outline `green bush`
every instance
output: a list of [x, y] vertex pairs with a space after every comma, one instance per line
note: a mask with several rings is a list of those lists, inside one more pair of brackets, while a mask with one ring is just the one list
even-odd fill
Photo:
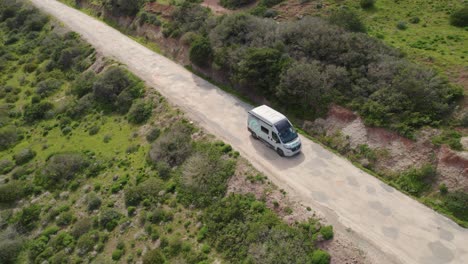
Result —
[[119, 249], [117, 249], [113, 251], [112, 256], [112, 260], [116, 261], [120, 260], [122, 256], [124, 253], [124, 251]]
[[82, 236], [91, 230], [93, 224], [91, 219], [89, 218], [81, 218], [74, 224], [70, 232], [72, 236], [76, 239]]
[[402, 30], [406, 30], [408, 27], [406, 23], [407, 22], [401, 21], [399, 21], [396, 26], [398, 28], [396, 29]]
[[28, 162], [34, 158], [36, 154], [36, 152], [29, 148], [25, 148], [16, 153], [13, 157], [15, 161], [16, 165], [20, 165], [24, 164]]
[[187, 124], [177, 123], [176, 125], [172, 126], [169, 130], [164, 132], [151, 146], [151, 148], [148, 154], [148, 161], [154, 165], [158, 164], [160, 162], [165, 162], [171, 166], [176, 166], [181, 164], [189, 155], [192, 149], [191, 142], [191, 128], [186, 125]]
[[97, 232], [89, 232], [91, 233], [86, 233], [79, 237], [76, 244], [77, 252], [79, 256], [85, 256], [88, 252], [92, 251], [92, 250], [99, 240], [99, 237]]
[[61, 232], [51, 238], [49, 244], [54, 250], [56, 252], [66, 248], [70, 248], [73, 249], [75, 245], [75, 239], [68, 233], [64, 231], [61, 231]]
[[468, 218], [468, 194], [462, 191], [456, 191], [450, 193], [446, 195], [445, 204], [447, 208], [451, 211], [453, 215], [467, 222]]
[[40, 101], [42, 102], [31, 104], [27, 104], [24, 109], [23, 117], [26, 122], [34, 122], [42, 120], [47, 118], [50, 116], [50, 112], [54, 107], [55, 106], [51, 103], [46, 101]]
[[468, 7], [466, 4], [464, 7], [452, 13], [450, 17], [450, 24], [454, 26], [461, 27], [467, 27], [468, 25]]
[[23, 183], [15, 181], [9, 183], [0, 185], [0, 203], [11, 203], [16, 201], [24, 196], [24, 190]]
[[129, 110], [128, 115], [128, 120], [130, 123], [137, 124], [141, 124], [145, 122], [150, 118], [152, 111], [153, 106], [151, 102], [147, 101], [140, 100], [136, 100], [132, 105]]
[[263, 5], [267, 7], [272, 7], [282, 2], [284, 0], [261, 0], [260, 3], [262, 5]]
[[206, 235], [209, 242], [211, 242], [217, 251], [225, 256], [226, 260], [236, 263], [242, 263], [248, 260], [256, 262], [271, 263], [311, 263], [311, 258], [310, 253], [314, 248], [311, 231], [289, 226], [280, 220], [276, 214], [264, 206], [258, 206], [263, 203], [256, 200], [252, 195], [247, 196], [232, 194], [209, 207], [203, 215], [204, 222], [208, 231]]
[[92, 193], [87, 194], [86, 198], [87, 210], [89, 211], [93, 211], [99, 209], [101, 205], [101, 200], [97, 195], [95, 192], [90, 192]]
[[242, 84], [248, 87], [259, 89], [258, 91], [268, 95], [272, 92], [279, 82], [279, 77], [282, 70], [287, 64], [288, 60], [283, 57], [279, 50], [268, 48], [248, 48], [238, 64], [235, 70], [234, 78]]
[[201, 207], [205, 207], [223, 198], [227, 189], [227, 182], [234, 172], [235, 163], [222, 157], [223, 153], [216, 146], [210, 145], [199, 146], [199, 150], [186, 160], [182, 167], [181, 186], [180, 194], [183, 200], [188, 204], [193, 204]]
[[45, 166], [39, 174], [35, 178], [36, 183], [40, 185], [45, 187], [50, 188], [56, 187], [63, 183], [65, 184], [68, 182], [73, 180], [78, 174], [83, 172], [89, 166], [89, 162], [87, 158], [83, 155], [78, 153], [60, 153], [56, 154], [49, 158]]
[[146, 199], [155, 200], [157, 199], [160, 191], [164, 189], [164, 183], [160, 179], [156, 178], [150, 178], [136, 186], [125, 188], [125, 202], [127, 206], [136, 206], [142, 201]]
[[327, 240], [332, 239], [334, 235], [333, 228], [331, 225], [329, 226], [325, 226], [321, 228], [320, 229], [320, 233], [325, 240]]
[[79, 98], [80, 98], [89, 93], [93, 91], [93, 85], [96, 80], [96, 74], [92, 71], [86, 71], [86, 72], [82, 74], [72, 83], [71, 88], [71, 92]]
[[17, 257], [22, 249], [24, 244], [23, 239], [16, 234], [16, 233], [8, 231], [9, 230], [5, 230], [0, 233], [0, 259], [2, 263], [6, 264], [10, 264], [17, 263], [16, 261]]
[[161, 132], [159, 128], [155, 127], [153, 127], [153, 129], [152, 127], [146, 136], [146, 140], [151, 143], [152, 142], [154, 141], [160, 136]]
[[71, 223], [73, 219], [73, 215], [72, 212], [68, 211], [64, 212], [62, 212], [56, 219], [56, 221], [57, 225], [62, 227], [67, 226]]
[[311, 263], [314, 264], [329, 264], [330, 262], [330, 256], [328, 252], [318, 249], [312, 253]]
[[359, 17], [354, 11], [347, 9], [339, 8], [341, 9], [336, 10], [332, 12], [329, 18], [329, 22], [332, 24], [339, 26], [349, 31], [354, 32], [365, 32], [367, 31], [364, 24], [363, 23]]
[[0, 127], [0, 151], [7, 149], [11, 147], [17, 143], [20, 140], [21, 136], [21, 131], [17, 128], [14, 126], [2, 126], [4, 127]]
[[93, 84], [93, 94], [95, 99], [105, 107], [110, 110], [117, 109], [121, 113], [127, 113], [132, 104], [132, 101], [136, 98], [140, 97], [143, 91], [143, 84], [132, 74], [126, 70], [120, 67], [111, 67], [103, 73], [101, 73]]
[[416, 196], [420, 196], [424, 191], [428, 190], [431, 184], [434, 179], [436, 174], [436, 170], [430, 165], [426, 165], [418, 169], [411, 169], [401, 174], [395, 181], [396, 185], [400, 187], [403, 190], [411, 194]]
[[54, 78], [51, 78], [47, 79], [38, 83], [36, 88], [35, 90], [36, 94], [43, 98], [51, 95], [55, 92], [62, 86], [63, 82]]
[[165, 264], [166, 262], [166, 260], [163, 253], [162, 253], [160, 249], [153, 249], [155, 250], [148, 251], [143, 257], [143, 264]]
[[112, 12], [116, 15], [123, 15], [132, 16], [136, 15], [142, 6], [145, 2], [146, 1], [138, 0], [105, 0], [104, 3], [104, 7]]
[[463, 146], [461, 142], [462, 135], [458, 132], [454, 130], [444, 130], [440, 135], [436, 136], [432, 139], [432, 143], [437, 146], [441, 146], [443, 144], [449, 145], [452, 149], [459, 151], [463, 150]]
[[360, 0], [360, 4], [361, 8], [365, 9], [369, 9], [374, 7], [376, 0]]
[[[208, 66], [212, 58], [213, 52], [210, 42], [208, 38], [199, 36], [191, 43], [191, 45], [189, 53], [190, 61], [196, 65], [202, 67]], [[225, 0], [222, 0], [221, 3], [224, 1]]]
[[41, 207], [38, 205], [35, 204], [25, 207], [14, 216], [14, 220], [16, 227], [17, 230], [22, 233], [26, 233], [33, 230], [37, 225], [39, 220], [40, 220]]
[[15, 166], [13, 162], [9, 159], [5, 158], [5, 159], [0, 160], [0, 174], [4, 174], [9, 173], [12, 169], [13, 171], [14, 166]]
[[122, 216], [120, 213], [115, 210], [106, 208], [102, 210], [100, 215], [99, 218], [99, 223], [101, 227], [101, 228], [106, 229], [111, 232], [118, 224], [118, 222]]
[[251, 0], [221, 0], [220, 3], [221, 6], [231, 9], [235, 9], [249, 4], [255, 1]]

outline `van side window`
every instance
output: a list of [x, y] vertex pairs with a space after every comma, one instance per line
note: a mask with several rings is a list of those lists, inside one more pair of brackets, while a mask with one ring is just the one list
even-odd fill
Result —
[[269, 134], [269, 130], [266, 128], [262, 126], [261, 127], [261, 131], [265, 133], [265, 134]]
[[277, 134], [274, 132], [272, 132], [272, 138], [276, 143], [280, 143], [280, 141]]

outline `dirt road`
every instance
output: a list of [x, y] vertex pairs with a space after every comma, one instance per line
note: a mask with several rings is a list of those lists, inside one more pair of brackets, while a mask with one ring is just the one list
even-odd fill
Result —
[[57, 18], [70, 28], [79, 33], [100, 52], [127, 65], [130, 70], [160, 92], [206, 129], [232, 145], [273, 181], [296, 199], [320, 212], [341, 232], [355, 241], [369, 253], [375, 263], [468, 263], [468, 230], [461, 228], [450, 220], [408, 197], [355, 167], [349, 162], [307, 139], [303, 139], [303, 154], [292, 158], [281, 158], [273, 151], [250, 137], [246, 128], [247, 112], [251, 107], [191, 73], [179, 65], [162, 56], [155, 53], [99, 21], [53, 0], [31, 0], [34, 4]]

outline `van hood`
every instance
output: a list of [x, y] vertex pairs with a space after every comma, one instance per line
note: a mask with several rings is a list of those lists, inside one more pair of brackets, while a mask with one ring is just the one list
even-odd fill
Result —
[[295, 147], [296, 147], [301, 144], [301, 141], [299, 136], [294, 140], [283, 145], [286, 147], [291, 149]]

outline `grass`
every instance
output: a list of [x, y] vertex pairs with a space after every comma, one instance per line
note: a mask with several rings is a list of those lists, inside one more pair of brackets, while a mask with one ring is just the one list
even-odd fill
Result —
[[[381, 39], [386, 43], [401, 50], [412, 60], [432, 67], [449, 75], [456, 73], [466, 67], [466, 62], [468, 58], [468, 50], [466, 44], [468, 40], [468, 34], [466, 29], [454, 27], [449, 24], [449, 14], [463, 5], [462, 1], [452, 0], [401, 0], [397, 1], [393, 0], [380, 0], [376, 1], [375, 7], [370, 9], [364, 10], [359, 6], [359, 1], [346, 0], [344, 1], [327, 1], [328, 10], [343, 5], [345, 5], [357, 11], [362, 18], [368, 30], [368, 34], [374, 37]], [[407, 25], [407, 29], [400, 31], [397, 27], [398, 22], [403, 22]], [[416, 17], [420, 20], [418, 23], [411, 23]]]

